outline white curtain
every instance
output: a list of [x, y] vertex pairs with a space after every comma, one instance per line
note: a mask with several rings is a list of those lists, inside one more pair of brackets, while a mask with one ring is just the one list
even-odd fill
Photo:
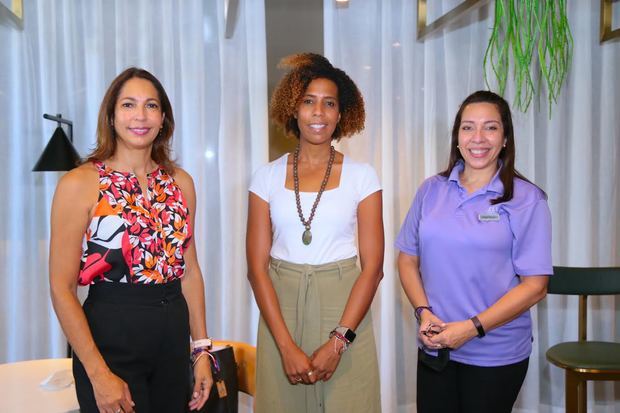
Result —
[[267, 161], [267, 85], [263, 1], [240, 1], [233, 36], [225, 39], [225, 1], [183, 0], [117, 0], [67, 1], [24, 0], [24, 23], [22, 29], [0, 14], [0, 141], [0, 174], [5, 180], [4, 200], [0, 205], [0, 362], [64, 356], [66, 343], [50, 304], [48, 280], [49, 213], [53, 192], [61, 173], [30, 171], [57, 125], [42, 118], [43, 113], [60, 114], [74, 122], [74, 144], [83, 157], [93, 148], [99, 104], [110, 81], [127, 66], [139, 66], [151, 71], [163, 84], [171, 99], [176, 120], [174, 147], [177, 160], [194, 178], [198, 196], [197, 221], [195, 231], [199, 259], [205, 279], [208, 328], [215, 338], [254, 342], [258, 314], [246, 279], [244, 241], [248, 182], [253, 167]]
[[[325, 54], [334, 64], [344, 69], [359, 84], [366, 101], [367, 119], [365, 132], [342, 143], [343, 150], [355, 158], [372, 163], [380, 173], [384, 190], [384, 216], [387, 242], [384, 279], [373, 305], [381, 371], [383, 412], [415, 412], [416, 386], [416, 326], [411, 307], [399, 286], [395, 263], [397, 253], [392, 244], [417, 188], [423, 179], [436, 173], [447, 165], [451, 126], [460, 102], [474, 90], [484, 89], [482, 62], [493, 21], [493, 2], [468, 14], [457, 24], [438, 32], [422, 42], [416, 41], [416, 0], [353, 0], [343, 7], [325, 0]], [[517, 152], [517, 168], [547, 192], [553, 217], [553, 265], [595, 266], [620, 265], [620, 167], [617, 160], [620, 156], [620, 42], [599, 43], [599, 2], [568, 0], [568, 15], [574, 39], [574, 55], [568, 78], [550, 118], [544, 95], [526, 114], [514, 111]], [[564, 382], [563, 370], [549, 365], [544, 356], [546, 349], [557, 342], [577, 339], [577, 300], [550, 296], [533, 310], [535, 342], [527, 377], [514, 411], [531, 412], [563, 412]], [[620, 341], [620, 300], [592, 298], [590, 306], [589, 338]], [[620, 412], [620, 385], [609, 382], [589, 383], [589, 406], [596, 412]], [[428, 1], [429, 23], [462, 2], [454, 0]], [[508, 88], [507, 99], [512, 102], [513, 88]]]

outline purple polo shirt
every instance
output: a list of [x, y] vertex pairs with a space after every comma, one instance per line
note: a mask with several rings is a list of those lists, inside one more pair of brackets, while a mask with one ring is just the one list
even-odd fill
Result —
[[[425, 180], [417, 192], [396, 241], [396, 247], [405, 254], [420, 257], [420, 271], [426, 294], [435, 314], [445, 322], [464, 320], [484, 311], [520, 282], [519, 276], [552, 275], [551, 242], [551, 217], [544, 193], [535, 186], [518, 178], [514, 179], [513, 197], [509, 202], [493, 205], [489, 202], [503, 193], [503, 186], [497, 173], [488, 185], [469, 195], [459, 180], [459, 173], [464, 169], [461, 161], [452, 170], [449, 178], [436, 175]], [[488, 332], [485, 337], [472, 339], [451, 353], [451, 360], [478, 366], [499, 366], [518, 362], [530, 356], [532, 338], [530, 313], [526, 311], [514, 320]]]

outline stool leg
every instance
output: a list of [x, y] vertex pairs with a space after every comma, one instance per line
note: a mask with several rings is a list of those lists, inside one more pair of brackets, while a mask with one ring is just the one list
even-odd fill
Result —
[[565, 380], [565, 413], [578, 413], [578, 396], [579, 380], [577, 375], [566, 369]]
[[578, 386], [578, 394], [579, 408], [579, 412], [586, 413], [587, 413], [587, 381], [583, 380], [580, 380]]

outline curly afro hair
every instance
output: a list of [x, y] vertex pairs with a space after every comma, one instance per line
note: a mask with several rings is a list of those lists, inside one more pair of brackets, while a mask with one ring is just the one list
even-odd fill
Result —
[[318, 78], [332, 80], [338, 88], [338, 98], [341, 118], [331, 138], [337, 140], [343, 137], [350, 136], [364, 129], [365, 114], [364, 103], [361, 93], [350, 77], [342, 70], [334, 67], [325, 57], [312, 53], [303, 53], [288, 56], [282, 59], [278, 67], [290, 69], [277, 86], [273, 93], [270, 104], [270, 116], [275, 123], [284, 129], [285, 133], [299, 138], [300, 132], [295, 115], [299, 102], [311, 81]]

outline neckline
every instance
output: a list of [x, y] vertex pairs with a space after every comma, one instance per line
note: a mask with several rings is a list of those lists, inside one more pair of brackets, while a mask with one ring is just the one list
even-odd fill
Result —
[[[112, 168], [102, 161], [95, 161], [100, 164], [103, 170], [109, 173], [114, 173], [122, 175], [128, 177], [137, 177], [137, 176], [134, 172], [128, 171], [122, 171]], [[157, 174], [161, 171], [161, 166], [157, 164], [155, 168], [151, 171], [146, 173], [146, 177], [148, 178]]]
[[459, 159], [453, 168], [448, 179], [456, 183], [458, 187], [464, 191], [469, 197], [479, 193], [493, 192], [502, 195], [504, 190], [503, 185], [499, 176], [500, 172], [503, 167], [503, 162], [499, 159], [499, 166], [489, 181], [476, 190], [470, 193], [461, 182], [461, 174], [464, 170], [465, 166], [463, 161]]
[[[288, 157], [292, 155], [291, 153], [287, 153], [280, 158], [283, 159], [283, 167], [284, 171], [283, 175], [283, 181], [282, 185], [285, 190], [294, 193], [294, 189], [286, 188], [287, 169], [288, 163]], [[347, 161], [348, 157], [343, 154], [342, 166], [339, 179], [338, 186], [330, 189], [326, 189], [322, 192], [325, 194], [339, 189], [342, 187], [342, 182], [344, 170], [344, 166]], [[317, 194], [319, 191], [299, 191], [301, 197], [304, 194]]]

